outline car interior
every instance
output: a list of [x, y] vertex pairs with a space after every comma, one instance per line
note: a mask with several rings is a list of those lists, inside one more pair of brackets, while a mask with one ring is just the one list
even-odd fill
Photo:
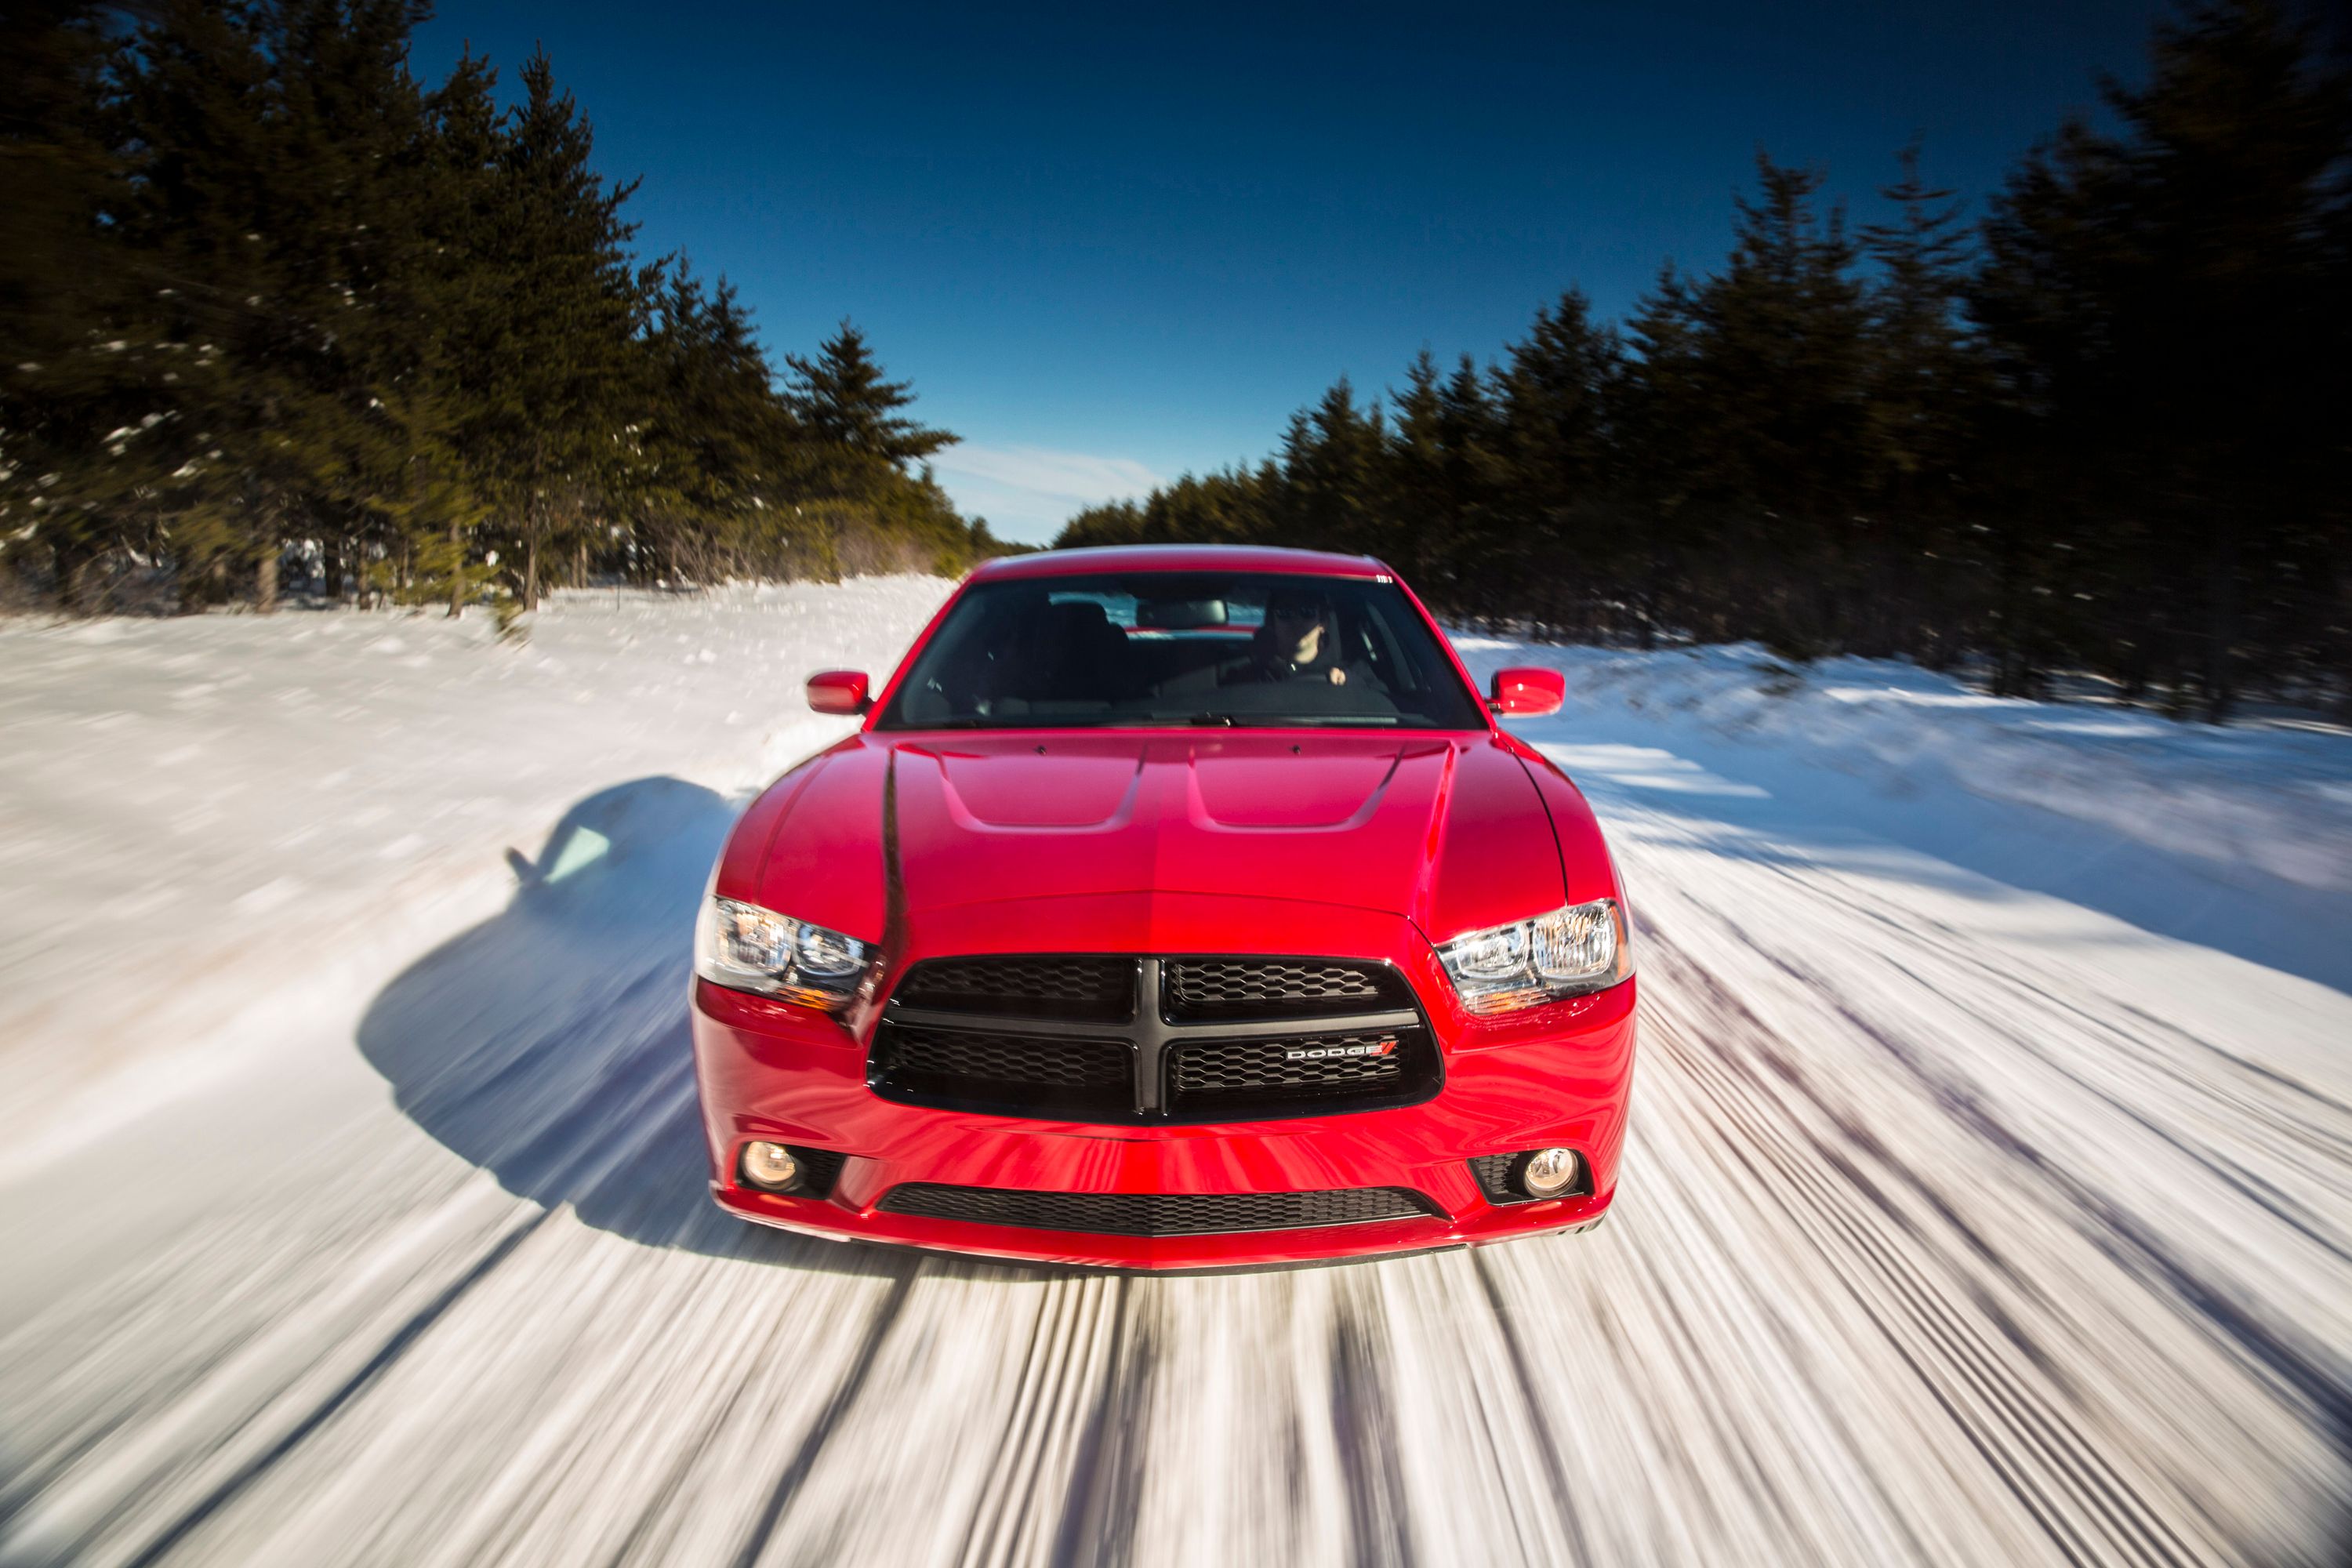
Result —
[[[1022, 579], [976, 585], [925, 650], [880, 726], [913, 728], [957, 724], [1298, 721], [1464, 729], [1482, 723], [1474, 703], [1414, 611], [1393, 584], [1357, 579], [1317, 579], [1307, 591], [1321, 602], [1324, 636], [1313, 679], [1275, 679], [1278, 654], [1265, 613], [1269, 596], [1286, 591], [1282, 579], [1261, 575], [1214, 579], [1139, 576]], [[1328, 679], [1331, 666], [1346, 671], [1342, 681]]]

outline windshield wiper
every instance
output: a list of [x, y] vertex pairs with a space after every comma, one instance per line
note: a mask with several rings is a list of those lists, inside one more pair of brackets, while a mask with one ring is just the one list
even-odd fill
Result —
[[1106, 727], [1122, 722], [1123, 715], [1009, 715], [1005, 716], [963, 715], [928, 721], [879, 726], [890, 730], [923, 731], [979, 729], [1044, 730]]
[[1402, 721], [1399, 717], [1384, 715], [1244, 714], [1197, 712], [1181, 719], [1148, 714], [1018, 716], [959, 715], [924, 721], [880, 726], [887, 731], [1014, 730], [1044, 731], [1096, 728], [1148, 728], [1181, 723], [1195, 727], [1245, 728], [1395, 727]]
[[1192, 726], [1208, 727], [1300, 728], [1343, 727], [1394, 727], [1402, 721], [1395, 716], [1382, 715], [1241, 714], [1203, 712], [1192, 715], [1186, 721]]

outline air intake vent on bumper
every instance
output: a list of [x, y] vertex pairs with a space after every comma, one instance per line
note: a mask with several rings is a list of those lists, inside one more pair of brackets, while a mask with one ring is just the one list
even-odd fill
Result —
[[885, 1213], [971, 1223], [1135, 1237], [1199, 1235], [1325, 1226], [1444, 1215], [1425, 1195], [1402, 1187], [1227, 1194], [1120, 1194], [1021, 1191], [912, 1183], [893, 1189], [880, 1206]]

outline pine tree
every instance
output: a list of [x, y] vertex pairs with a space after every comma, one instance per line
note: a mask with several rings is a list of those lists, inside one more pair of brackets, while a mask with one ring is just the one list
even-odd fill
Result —
[[908, 383], [888, 381], [859, 329], [845, 320], [833, 336], [823, 342], [814, 360], [788, 354], [788, 405], [814, 441], [898, 468], [929, 457], [960, 438], [947, 432], [921, 426], [898, 413], [914, 402]]
[[1851, 646], [1871, 654], [1914, 654], [1938, 661], [1949, 653], [1949, 637], [1923, 624], [1947, 618], [1939, 605], [1957, 560], [1975, 536], [1953, 526], [1964, 493], [1967, 450], [1984, 391], [1981, 366], [1962, 312], [1971, 256], [1969, 231], [1951, 191], [1931, 187], [1920, 174], [1920, 143], [1916, 140], [1897, 153], [1902, 176], [1879, 193], [1895, 209], [1891, 219], [1863, 226], [1863, 249], [1878, 269], [1865, 296], [1869, 317], [1865, 376], [1865, 489], [1877, 528], [1867, 558], [1857, 564], [1872, 580], [1856, 608]]
[[772, 374], [733, 287], [722, 278], [708, 291], [681, 261], [652, 290], [657, 308], [645, 347], [654, 368], [655, 414], [642, 439], [649, 477], [637, 489], [641, 543], [653, 551], [674, 579], [710, 581], [730, 574], [790, 575], [820, 565], [793, 506], [800, 493], [793, 479], [798, 428], [772, 390]]
[[7, 193], [8, 235], [0, 247], [0, 592], [11, 578], [47, 578], [47, 591], [69, 603], [91, 562], [117, 542], [114, 516], [93, 506], [121, 492], [85, 461], [102, 433], [117, 428], [143, 375], [127, 370], [120, 354], [91, 351], [91, 344], [117, 340], [111, 330], [138, 295], [121, 247], [102, 243], [100, 224], [107, 205], [120, 198], [125, 174], [104, 125], [108, 53], [104, 7], [77, 0], [32, 0], [0, 12], [0, 190]]
[[1897, 486], [1900, 505], [1917, 505], [1923, 476], [1948, 470], [1958, 447], [1972, 374], [1961, 305], [1967, 284], [1970, 237], [1951, 190], [1929, 187], [1919, 174], [1920, 145], [1916, 140], [1898, 154], [1903, 177], [1879, 193], [1897, 209], [1895, 221], [1866, 225], [1862, 230], [1864, 250], [1880, 269], [1868, 296], [1870, 317], [1868, 400], [1874, 464]]
[[397, 520], [402, 537], [399, 565], [381, 573], [383, 591], [399, 602], [443, 604], [454, 616], [491, 585], [497, 574], [480, 538], [496, 511], [492, 465], [473, 460], [486, 401], [496, 396], [501, 365], [497, 347], [503, 327], [503, 282], [477, 247], [497, 222], [501, 202], [502, 116], [492, 97], [497, 75], [485, 59], [467, 51], [423, 103], [427, 126], [408, 236], [405, 278], [412, 358], [376, 390], [387, 416], [405, 434], [407, 447], [398, 474], [381, 500]]
[[1660, 626], [1673, 623], [1703, 634], [1699, 609], [1687, 591], [1696, 562], [1697, 496], [1720, 486], [1710, 468], [1717, 450], [1712, 442], [1691, 440], [1690, 432], [1704, 428], [1700, 374], [1704, 325], [1689, 279], [1670, 261], [1638, 303], [1625, 331], [1633, 363], [1618, 385], [1613, 419], [1618, 432], [1623, 498], [1646, 517], [1632, 589], [1643, 646], [1649, 646]]
[[1379, 504], [1380, 473], [1385, 440], [1379, 407], [1360, 407], [1349, 383], [1344, 377], [1329, 388], [1316, 406], [1296, 417], [1286, 437], [1281, 464], [1285, 485], [1283, 526], [1287, 536], [1320, 548], [1354, 552], [1379, 549], [1383, 528]]
[[143, 510], [154, 519], [151, 549], [176, 559], [184, 589], [247, 577], [260, 608], [274, 603], [281, 543], [302, 515], [311, 476], [288, 429], [310, 416], [306, 357], [315, 339], [292, 300], [299, 289], [289, 233], [276, 224], [271, 183], [280, 170], [287, 134], [269, 47], [278, 14], [268, 6], [228, 8], [173, 0], [142, 27], [115, 95], [117, 143], [128, 149], [130, 180], [108, 216], [142, 289], [140, 307], [118, 319], [106, 346], [138, 380], [149, 436], [113, 445], [90, 503], [126, 524]]
[[1507, 487], [1505, 412], [1492, 392], [1492, 377], [1482, 373], [1474, 356], [1465, 352], [1438, 389], [1438, 431], [1451, 499], [1452, 572], [1458, 603], [1481, 613], [1495, 614], [1512, 598], [1511, 584], [1526, 583], [1530, 542], [1514, 537], [1502, 499]]
[[1784, 167], [1758, 153], [1759, 195], [1738, 199], [1734, 247], [1724, 273], [1708, 279], [1698, 293], [1697, 419], [1690, 428], [1706, 430], [1716, 451], [1713, 502], [1727, 509], [1724, 555], [1767, 639], [1787, 651], [1804, 654], [1836, 637], [1852, 595], [1838, 568], [1851, 558], [1854, 542], [1851, 521], [1868, 489], [1863, 438], [1864, 313], [1841, 207], [1820, 216], [1813, 203], [1825, 176], [1817, 169]]
[[1738, 198], [1735, 244], [1724, 273], [1708, 280], [1696, 296], [1703, 332], [1698, 371], [1707, 424], [1723, 449], [1730, 490], [1776, 510], [1811, 517], [1836, 510], [1856, 479], [1861, 416], [1864, 317], [1860, 288], [1852, 272], [1857, 250], [1845, 233], [1842, 207], [1820, 216], [1813, 202], [1826, 176], [1819, 169], [1781, 166], [1758, 153], [1759, 196]]
[[1462, 548], [1461, 523], [1455, 502], [1457, 480], [1451, 460], [1439, 370], [1432, 352], [1425, 346], [1408, 368], [1405, 390], [1389, 397], [1394, 411], [1386, 465], [1388, 495], [1398, 521], [1386, 557], [1408, 574], [1424, 594], [1454, 598], [1454, 559]]
[[[2024, 163], [1996, 201], [1984, 228], [1988, 262], [1970, 293], [2007, 405], [1998, 432], [2019, 498], [2042, 499], [2042, 530], [2068, 532], [2071, 581], [2058, 581], [2042, 540], [2013, 544], [2003, 611], [2008, 679], [2030, 683], [2036, 666], [2062, 649], [2102, 654], [2196, 697], [2209, 717], [2225, 716], [2237, 697], [2239, 646], [2252, 618], [2287, 667], [2345, 657], [2326, 645], [2327, 584], [2340, 580], [2347, 461], [2339, 416], [2347, 392], [2344, 256], [2329, 240], [2346, 201], [2344, 172], [2352, 162], [2352, 91], [2343, 72], [2321, 66], [2310, 37], [2263, 0], [2231, 0], [2158, 28], [2153, 78], [2144, 89], [2106, 89], [2125, 132], [2110, 136], [2075, 121]], [[2087, 619], [2060, 613], [2080, 593], [2095, 607]]]
[[1608, 405], [1622, 370], [1622, 351], [1614, 331], [1594, 326], [1586, 297], [1570, 289], [1554, 305], [1539, 309], [1526, 338], [1510, 345], [1494, 384], [1501, 437], [1496, 487], [1500, 526], [1515, 538], [1520, 550], [1557, 563], [1557, 574], [1570, 580], [1546, 610], [1555, 622], [1572, 618], [1586, 631], [1597, 627], [1595, 605], [1619, 583], [1631, 546], [1612, 495], [1619, 479]]
[[463, 355], [470, 374], [462, 439], [485, 495], [495, 504], [521, 608], [536, 608], [549, 559], [604, 517], [633, 471], [633, 443], [646, 416], [643, 358], [633, 341], [643, 321], [644, 305], [627, 248], [636, 228], [620, 216], [635, 182], [609, 185], [592, 165], [593, 130], [570, 94], [557, 89], [551, 64], [542, 51], [521, 68], [524, 100], [509, 116], [499, 139], [488, 203], [469, 242], [486, 273], [479, 309], [468, 324], [478, 336]]
[[428, 307], [416, 240], [421, 217], [430, 204], [427, 105], [406, 68], [408, 34], [426, 10], [417, 0], [284, 0], [269, 31], [277, 112], [285, 133], [268, 186], [286, 292], [274, 310], [281, 325], [299, 335], [288, 357], [304, 383], [287, 437], [306, 463], [306, 524], [318, 547], [323, 589], [330, 596], [362, 592], [401, 552], [401, 510], [390, 503], [419, 435], [394, 416], [384, 395], [418, 366]]

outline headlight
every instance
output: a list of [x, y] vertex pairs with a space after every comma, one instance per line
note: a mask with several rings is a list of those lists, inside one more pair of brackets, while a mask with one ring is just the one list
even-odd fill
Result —
[[1437, 953], [1466, 1010], [1482, 1015], [1507, 1012], [1614, 985], [1633, 973], [1623, 912], [1615, 900], [1603, 899], [1559, 910], [1529, 920], [1465, 933], [1438, 945]]
[[695, 972], [700, 978], [719, 986], [772, 996], [829, 1011], [840, 1011], [855, 995], [871, 960], [872, 947], [856, 939], [742, 901], [711, 896], [705, 900], [697, 924]]

